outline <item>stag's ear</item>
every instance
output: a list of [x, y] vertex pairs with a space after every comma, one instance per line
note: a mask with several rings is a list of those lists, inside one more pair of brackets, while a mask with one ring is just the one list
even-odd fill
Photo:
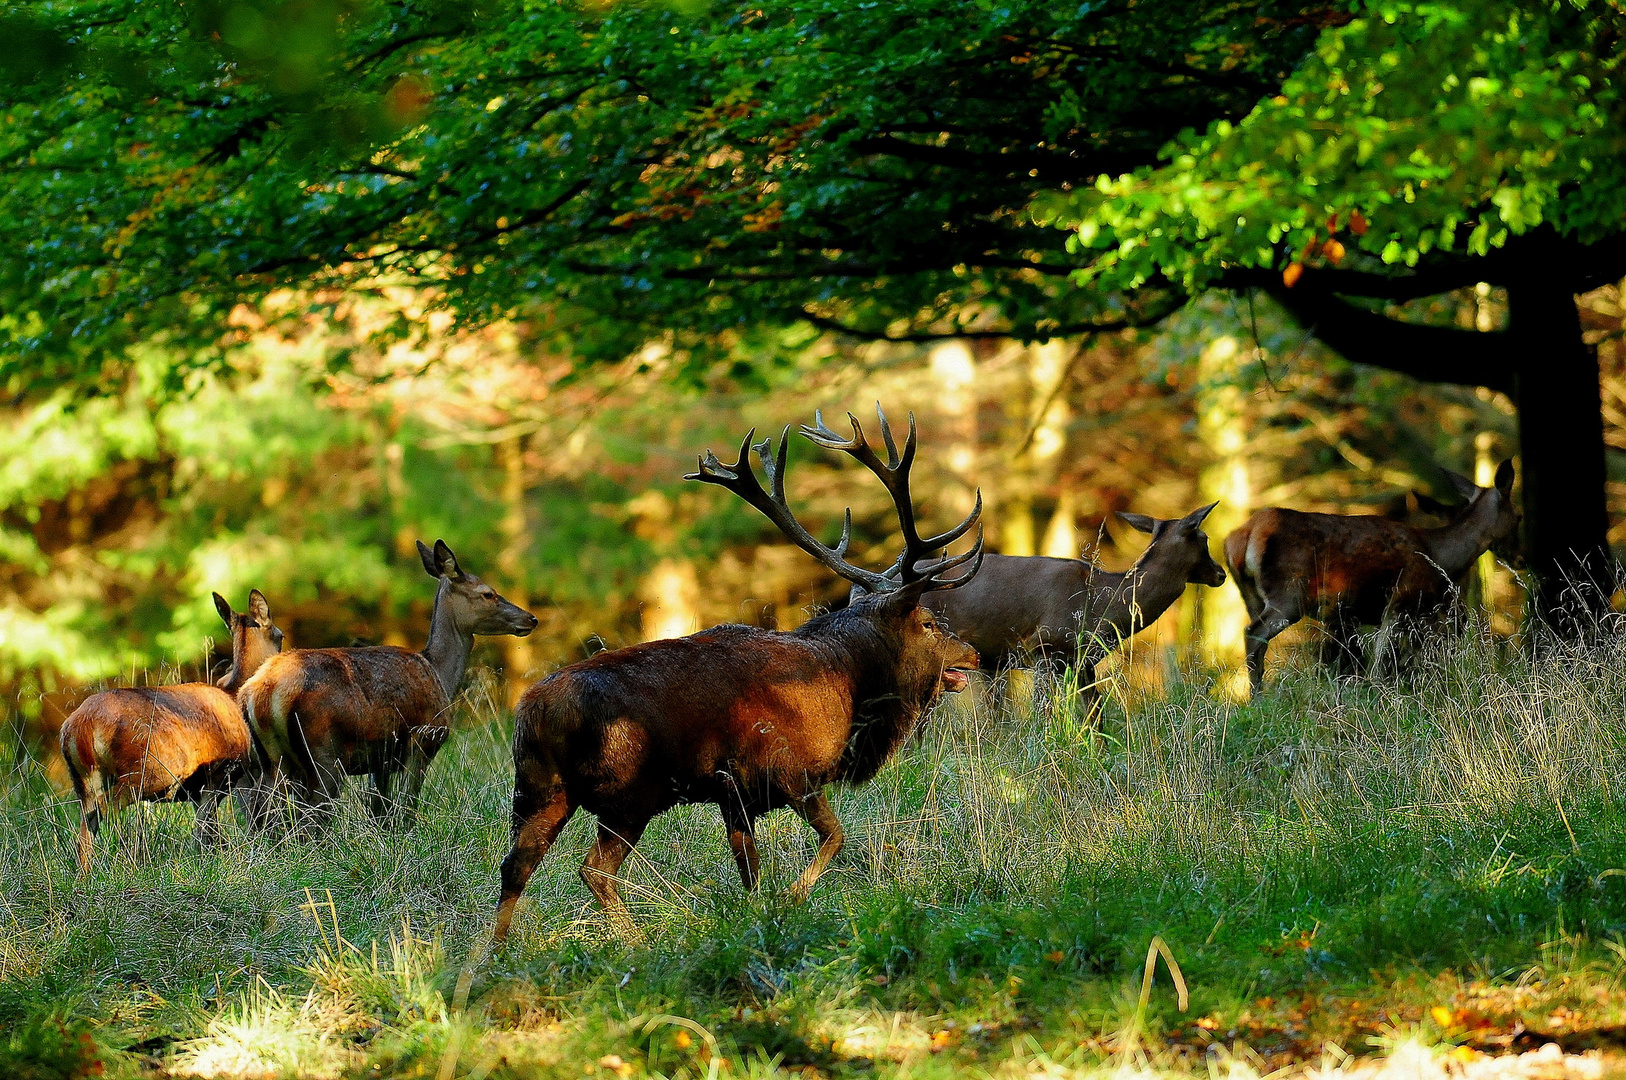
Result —
[[228, 602], [218, 593], [212, 593], [213, 600], [217, 612], [229, 628], [232, 624], [233, 612]]
[[905, 585], [887, 594], [886, 604], [900, 616], [906, 615], [920, 606], [922, 597], [929, 583], [927, 580], [919, 580]]
[[248, 612], [260, 626], [267, 627], [271, 625], [272, 619], [268, 602], [262, 593], [257, 589], [252, 589], [249, 597]]
[[1147, 515], [1129, 512], [1119, 511], [1117, 516], [1133, 528], [1144, 533], [1153, 534], [1158, 524], [1158, 520]]
[[1515, 476], [1513, 461], [1505, 458], [1499, 465], [1495, 474], [1494, 484], [1497, 490], [1505, 497], [1510, 495]]
[[440, 574], [456, 581], [461, 580], [464, 576], [453, 552], [443, 540], [437, 539], [434, 550], [434, 556], [440, 569]]
[[1183, 520], [1183, 524], [1190, 529], [1197, 529], [1217, 506], [1218, 500], [1191, 512]]
[[1479, 490], [1478, 486], [1466, 476], [1451, 470], [1441, 470], [1458, 495], [1465, 501], [1470, 501], [1475, 497]]

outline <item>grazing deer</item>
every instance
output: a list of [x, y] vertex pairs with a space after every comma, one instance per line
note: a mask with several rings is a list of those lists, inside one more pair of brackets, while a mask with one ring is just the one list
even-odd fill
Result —
[[433, 551], [420, 541], [417, 545], [425, 571], [438, 581], [428, 642], [422, 653], [394, 646], [291, 650], [276, 657], [243, 687], [239, 698], [268, 770], [279, 769], [289, 778], [295, 802], [310, 810], [317, 825], [330, 816], [347, 775], [372, 774], [369, 809], [380, 820], [390, 816], [392, 780], [399, 773], [402, 779], [396, 806], [404, 825], [411, 822], [426, 771], [448, 735], [450, 703], [459, 689], [475, 635], [528, 635], [538, 624], [537, 617], [506, 600], [477, 577], [462, 570], [445, 541], [437, 540]]
[[232, 633], [232, 664], [227, 674], [214, 684], [192, 683], [163, 687], [118, 688], [99, 692], [86, 699], [65, 721], [60, 732], [61, 748], [81, 810], [77, 853], [82, 871], [89, 868], [93, 843], [103, 816], [136, 801], [191, 800], [197, 802], [195, 837], [203, 846], [218, 838], [217, 804], [250, 765], [251, 738], [235, 699], [244, 682], [281, 649], [283, 631], [274, 625], [265, 596], [253, 589], [246, 613], [236, 613], [219, 593], [213, 594], [216, 609]]
[[1516, 535], [1519, 516], [1512, 499], [1513, 463], [1504, 460], [1496, 471], [1493, 487], [1480, 488], [1463, 476], [1447, 473], [1469, 503], [1445, 527], [1421, 528], [1377, 517], [1307, 513], [1278, 508], [1260, 510], [1225, 539], [1225, 556], [1248, 610], [1247, 659], [1252, 695], [1262, 692], [1265, 653], [1272, 638], [1307, 616], [1322, 621], [1329, 636], [1324, 656], [1346, 665], [1359, 660], [1359, 627], [1376, 625], [1380, 628], [1373, 649], [1378, 673], [1393, 660], [1398, 637], [1419, 620], [1438, 618], [1448, 610], [1459, 581], [1483, 552]]
[[[893, 498], [905, 546], [890, 576], [855, 567], [844, 560], [850, 536], [850, 510], [839, 543], [829, 548], [806, 531], [789, 510], [784, 491], [788, 427], [773, 458], [769, 439], [753, 446], [748, 433], [734, 465], [722, 465], [709, 450], [688, 479], [725, 487], [767, 516], [790, 540], [867, 594], [845, 608], [819, 615], [791, 632], [725, 624], [683, 638], [654, 641], [598, 655], [564, 668], [527, 690], [516, 709], [513, 847], [501, 865], [501, 898], [493, 939], [506, 938], [516, 902], [538, 864], [577, 807], [598, 816], [598, 835], [580, 870], [583, 880], [623, 934], [632, 929], [616, 883], [618, 870], [652, 818], [679, 804], [716, 803], [745, 888], [756, 889], [759, 869], [754, 827], [760, 814], [788, 806], [817, 831], [818, 853], [790, 888], [802, 900], [843, 845], [843, 832], [823, 790], [830, 783], [865, 784], [902, 745], [940, 693], [962, 690], [978, 660], [975, 651], [943, 630], [921, 602], [923, 593], [972, 581], [982, 537], [963, 555], [926, 561], [929, 554], [966, 534], [982, 512], [980, 498], [970, 516], [944, 534], [922, 539], [916, 529], [908, 482], [917, 444], [913, 416], [901, 458], [883, 414], [879, 420], [889, 457], [884, 465], [851, 415], [853, 434], [847, 439], [825, 428], [821, 415], [800, 433], [821, 447], [850, 453], [881, 479]], [[769, 480], [764, 492], [747, 457], [754, 448]], [[945, 572], [969, 563], [969, 574], [951, 581]]]
[[988, 555], [980, 572], [964, 589], [925, 597], [922, 604], [937, 613], [954, 633], [977, 649], [985, 671], [996, 673], [1031, 653], [1050, 663], [1078, 667], [1087, 716], [1094, 720], [1100, 703], [1095, 666], [1127, 639], [1155, 621], [1184, 591], [1187, 583], [1219, 587], [1227, 577], [1210, 555], [1207, 535], [1200, 526], [1216, 504], [1209, 504], [1179, 519], [1166, 520], [1122, 511], [1119, 516], [1133, 528], [1151, 535], [1151, 543], [1129, 571], [1114, 574], [1082, 559]]

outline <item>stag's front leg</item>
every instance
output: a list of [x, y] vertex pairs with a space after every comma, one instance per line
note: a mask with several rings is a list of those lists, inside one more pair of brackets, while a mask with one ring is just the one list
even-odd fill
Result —
[[799, 799], [792, 799], [790, 806], [814, 828], [820, 839], [820, 844], [812, 862], [791, 886], [790, 895], [794, 901], [803, 902], [808, 898], [816, 882], [841, 849], [844, 839], [842, 828], [822, 789]]
[[754, 835], [754, 815], [750, 814], [737, 799], [730, 800], [727, 796], [719, 805], [729, 841], [746, 892], [756, 891], [759, 880], [759, 858]]

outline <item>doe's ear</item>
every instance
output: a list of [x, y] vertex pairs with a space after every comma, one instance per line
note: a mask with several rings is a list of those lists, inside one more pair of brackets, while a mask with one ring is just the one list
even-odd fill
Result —
[[233, 612], [228, 602], [218, 592], [212, 593], [212, 595], [217, 612], [229, 628], [232, 624]]
[[455, 581], [460, 580], [464, 577], [454, 553], [443, 540], [437, 539], [434, 550], [434, 555], [441, 574]]
[[1218, 500], [1191, 512], [1182, 520], [1188, 528], [1197, 528], [1217, 506]]
[[1159, 521], [1147, 515], [1122, 511], [1118, 511], [1117, 516], [1133, 528], [1144, 533], [1153, 534]]
[[263, 594], [257, 589], [252, 589], [249, 597], [248, 612], [261, 627], [270, 627], [272, 620], [269, 605]]
[[1505, 458], [1499, 465], [1495, 474], [1494, 484], [1497, 490], [1505, 496], [1510, 495], [1515, 476], [1513, 461]]
[[435, 561], [434, 552], [421, 540], [417, 540], [416, 544], [424, 569], [429, 576], [436, 578], [441, 576]]
[[1412, 494], [1415, 499], [1419, 512], [1449, 517], [1454, 512], [1454, 508], [1420, 491], [1413, 490]]
[[1472, 500], [1479, 491], [1478, 487], [1470, 478], [1449, 469], [1442, 471], [1452, 487], [1461, 498], [1466, 501]]

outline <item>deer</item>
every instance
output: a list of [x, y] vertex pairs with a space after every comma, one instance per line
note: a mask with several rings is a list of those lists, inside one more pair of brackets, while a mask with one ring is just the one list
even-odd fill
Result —
[[90, 869], [94, 839], [105, 816], [137, 801], [193, 801], [196, 805], [195, 841], [206, 848], [219, 839], [218, 804], [234, 785], [252, 776], [251, 738], [236, 701], [243, 683], [281, 649], [284, 633], [274, 624], [266, 597], [257, 589], [250, 591], [247, 611], [236, 613], [219, 593], [212, 594], [216, 610], [231, 632], [232, 660], [228, 672], [215, 683], [188, 683], [159, 687], [108, 688], [85, 699], [64, 722], [60, 734], [61, 749], [81, 811], [77, 843], [78, 862], [82, 873]]
[[1190, 584], [1217, 587], [1226, 581], [1225, 571], [1211, 556], [1202, 523], [1218, 503], [1211, 503], [1177, 519], [1159, 519], [1138, 513], [1120, 512], [1118, 516], [1133, 528], [1151, 536], [1151, 543], [1127, 572], [1108, 572], [1089, 560], [988, 554], [976, 579], [959, 590], [930, 594], [922, 602], [979, 652], [983, 671], [994, 674], [1035, 655], [1048, 667], [1071, 666], [1079, 672], [1082, 703], [1090, 723], [1097, 722], [1101, 703], [1095, 667], [1129, 638], [1158, 619]]
[[[443, 539], [430, 548], [420, 540], [416, 543], [425, 573], [438, 581], [427, 644], [421, 652], [393, 645], [289, 650], [272, 659], [241, 689], [240, 702], [266, 771], [287, 776], [296, 806], [308, 814], [307, 826], [320, 828], [331, 818], [347, 776], [371, 775], [368, 809], [378, 821], [409, 827], [414, 817], [425, 774], [448, 736], [450, 704], [460, 688], [475, 636], [529, 635], [539, 620], [463, 568]], [[398, 776], [401, 782], [394, 799], [391, 792]]]
[[1505, 459], [1497, 468], [1492, 486], [1481, 488], [1465, 477], [1447, 470], [1449, 481], [1468, 502], [1446, 525], [1427, 529], [1374, 516], [1349, 516], [1271, 508], [1258, 511], [1225, 538], [1224, 553], [1249, 614], [1246, 643], [1251, 696], [1262, 694], [1264, 661], [1270, 640], [1305, 617], [1318, 619], [1328, 631], [1323, 656], [1346, 670], [1360, 664], [1360, 627], [1379, 627], [1373, 646], [1373, 673], [1380, 676], [1399, 660], [1395, 649], [1403, 635], [1449, 614], [1461, 578], [1482, 554], [1516, 537], [1520, 518], [1512, 497], [1513, 461]]
[[[866, 784], [903, 745], [941, 694], [962, 691], [979, 660], [974, 649], [948, 633], [921, 600], [924, 594], [972, 582], [982, 555], [982, 536], [963, 554], [927, 560], [928, 555], [964, 536], [982, 514], [980, 493], [971, 514], [944, 534], [920, 537], [908, 484], [918, 442], [913, 415], [901, 456], [883, 412], [876, 406], [888, 458], [883, 463], [852, 414], [850, 438], [826, 428], [821, 412], [800, 433], [818, 447], [850, 454], [879, 478], [892, 497], [905, 547], [888, 575], [847, 563], [851, 511], [835, 546], [825, 546], [797, 521], [785, 498], [788, 426], [774, 454], [749, 431], [733, 464], [725, 465], [708, 449], [685, 479], [726, 488], [763, 514], [792, 542], [865, 594], [844, 608], [821, 613], [790, 632], [727, 623], [682, 638], [653, 641], [602, 653], [563, 668], [527, 690], [516, 707], [512, 848], [501, 863], [501, 893], [492, 942], [506, 940], [517, 902], [537, 866], [578, 808], [597, 817], [597, 837], [581, 865], [580, 876], [622, 937], [636, 936], [616, 881], [620, 867], [654, 817], [680, 804], [716, 804], [745, 890], [756, 891], [760, 877], [754, 825], [764, 813], [789, 807], [818, 834], [817, 854], [789, 888], [791, 899], [804, 901], [843, 845], [843, 831], [824, 789]], [[748, 457], [754, 449], [769, 483], [764, 490]]]

